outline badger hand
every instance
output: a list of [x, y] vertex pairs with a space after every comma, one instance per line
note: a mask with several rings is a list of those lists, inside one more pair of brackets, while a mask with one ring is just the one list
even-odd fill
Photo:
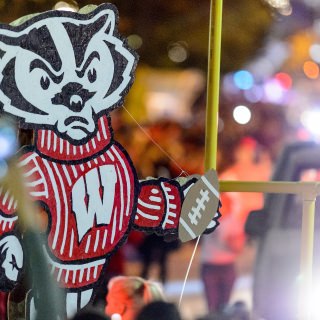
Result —
[[202, 234], [211, 232], [216, 228], [219, 223], [218, 220], [220, 217], [219, 209], [220, 205], [219, 194], [219, 184], [217, 175], [214, 170], [209, 170], [205, 175], [198, 177], [192, 177], [192, 180], [189, 180], [184, 191], [185, 197], [181, 212], [179, 224], [179, 237], [182, 242], [188, 241], [194, 239]]
[[9, 287], [13, 287], [17, 282], [22, 270], [23, 264], [23, 250], [19, 239], [15, 235], [11, 234], [9, 235], [5, 235], [0, 241], [0, 288], [8, 288], [9, 283]]

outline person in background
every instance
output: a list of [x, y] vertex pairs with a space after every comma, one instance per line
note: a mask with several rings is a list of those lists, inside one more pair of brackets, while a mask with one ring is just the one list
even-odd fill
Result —
[[220, 219], [220, 224], [214, 233], [209, 234], [202, 238], [201, 249], [201, 276], [204, 286], [206, 299], [209, 313], [217, 313], [222, 311], [228, 303], [234, 283], [236, 278], [235, 263], [237, 257], [244, 244], [244, 236], [242, 230], [242, 225], [235, 214], [233, 206], [233, 201], [229, 199], [230, 193], [226, 196], [221, 195], [221, 201], [223, 205], [221, 209], [222, 216]]
[[159, 278], [163, 285], [166, 283], [168, 274], [167, 267], [168, 258], [170, 253], [175, 250], [179, 249], [181, 243], [180, 240], [166, 241], [163, 236], [159, 236], [156, 234], [149, 234], [151, 235], [146, 235], [144, 239], [138, 249], [142, 260], [142, 265], [141, 278], [148, 278], [152, 263], [156, 263], [159, 267]]
[[162, 288], [159, 284], [153, 281], [148, 281], [142, 278], [135, 276], [116, 276], [109, 281], [108, 288], [108, 292], [106, 298], [106, 304], [105, 313], [113, 319], [113, 315], [119, 315], [117, 319], [126, 320], [134, 320], [137, 315], [144, 306], [154, 301], [165, 300]]
[[[235, 280], [237, 276], [236, 269], [237, 263], [245, 249], [246, 245], [246, 239], [244, 231], [244, 226], [248, 213], [252, 210], [261, 208], [263, 203], [263, 198], [262, 194], [256, 193], [247, 193], [228, 192], [220, 194], [222, 206], [220, 209], [222, 215], [219, 226], [214, 233], [202, 237], [201, 248], [201, 278], [204, 285], [205, 295], [210, 314], [217, 314], [222, 312], [229, 302]], [[268, 180], [270, 173], [271, 165], [270, 158], [252, 137], [243, 137], [230, 155], [233, 160], [224, 170], [219, 176], [219, 180], [248, 181], [255, 181]]]
[[169, 302], [161, 301], [154, 301], [144, 306], [140, 312], [137, 316], [135, 320], [181, 320], [181, 317], [179, 312], [175, 304]]

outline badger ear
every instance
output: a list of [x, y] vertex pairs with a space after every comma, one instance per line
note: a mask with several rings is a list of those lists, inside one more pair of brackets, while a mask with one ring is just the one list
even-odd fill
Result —
[[115, 11], [109, 10], [108, 9], [108, 13], [107, 18], [103, 27], [103, 31], [104, 33], [112, 35], [114, 32], [116, 21], [116, 16], [114, 12]]
[[96, 30], [97, 33], [102, 34], [113, 35], [115, 30], [117, 21], [118, 13], [117, 9], [115, 7], [107, 6], [109, 7], [104, 7], [104, 9], [96, 13], [95, 18], [91, 25], [91, 30]]

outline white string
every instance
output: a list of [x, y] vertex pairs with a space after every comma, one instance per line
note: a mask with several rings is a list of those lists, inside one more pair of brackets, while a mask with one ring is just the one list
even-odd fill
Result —
[[194, 259], [195, 253], [197, 249], [199, 243], [200, 237], [201, 236], [198, 236], [193, 252], [191, 256], [191, 257], [186, 274], [183, 285], [182, 290], [180, 295], [179, 304], [179, 309], [181, 306], [182, 300], [185, 289], [186, 283], [188, 279], [191, 267], [192, 264]]
[[[186, 172], [186, 171], [182, 169], [178, 163], [153, 139], [149, 134], [138, 122], [128, 110], [125, 106], [122, 106], [123, 108], [137, 125], [148, 138], [166, 155], [169, 159], [173, 161], [173, 162], [181, 171], [179, 177], [183, 175], [188, 176], [190, 175]], [[186, 283], [188, 279], [190, 271], [195, 255], [200, 239], [201, 235], [197, 239], [195, 246], [192, 253], [186, 273], [179, 301], [179, 308], [180, 308], [182, 301], [185, 289]]]
[[175, 159], [174, 159], [153, 139], [150, 135], [138, 122], [128, 110], [124, 105], [123, 108], [133, 120], [137, 125], [150, 140], [166, 155], [176, 166], [178, 168], [181, 170], [179, 177], [183, 175], [188, 176], [190, 175], [179, 165]]

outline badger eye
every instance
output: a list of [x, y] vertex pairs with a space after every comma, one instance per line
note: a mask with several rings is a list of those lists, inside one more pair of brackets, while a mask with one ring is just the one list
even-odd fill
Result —
[[46, 76], [42, 76], [40, 82], [41, 86], [43, 90], [47, 90], [49, 88], [50, 84], [50, 79]]
[[89, 70], [87, 76], [90, 83], [92, 83], [96, 81], [97, 77], [97, 73], [95, 68], [93, 68]]

